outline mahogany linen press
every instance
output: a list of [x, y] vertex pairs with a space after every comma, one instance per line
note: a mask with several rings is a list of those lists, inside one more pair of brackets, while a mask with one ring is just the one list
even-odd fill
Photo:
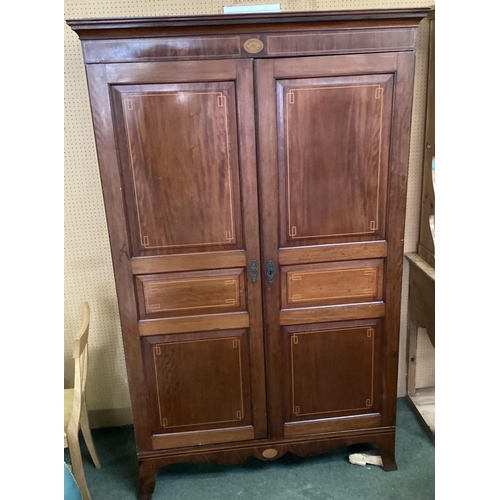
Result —
[[252, 456], [271, 461], [288, 452], [305, 456], [356, 443], [373, 443], [380, 448], [385, 470], [394, 470], [397, 379], [404, 227], [417, 27], [429, 9], [388, 10], [67, 20], [81, 39], [113, 262], [140, 467], [140, 500], [151, 499], [159, 467], [176, 462], [236, 463]]

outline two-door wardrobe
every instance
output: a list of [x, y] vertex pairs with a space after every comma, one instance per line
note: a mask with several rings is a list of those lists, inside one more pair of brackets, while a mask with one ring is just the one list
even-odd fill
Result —
[[287, 452], [305, 456], [356, 443], [373, 443], [380, 448], [385, 470], [394, 470], [397, 378], [404, 227], [417, 26], [429, 9], [76, 20], [67, 21], [82, 42], [115, 277], [135, 429], [142, 500], [152, 498], [158, 468], [176, 462], [235, 463], [251, 456], [272, 461]]

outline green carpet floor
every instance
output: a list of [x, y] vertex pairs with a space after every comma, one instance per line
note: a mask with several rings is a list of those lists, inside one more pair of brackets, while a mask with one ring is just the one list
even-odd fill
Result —
[[[434, 500], [434, 445], [423, 429], [405, 400], [401, 398], [398, 402], [396, 452], [398, 471], [386, 472], [376, 466], [360, 466], [349, 464], [347, 457], [347, 448], [340, 448], [315, 457], [303, 458], [287, 455], [273, 462], [262, 462], [252, 457], [239, 465], [176, 464], [165, 467], [158, 473], [153, 500], [371, 500]], [[138, 482], [138, 470], [132, 426], [92, 430], [102, 469], [94, 469], [86, 447], [82, 443], [82, 453], [88, 486], [93, 500], [137, 500]], [[69, 462], [69, 454], [65, 449], [65, 460]]]

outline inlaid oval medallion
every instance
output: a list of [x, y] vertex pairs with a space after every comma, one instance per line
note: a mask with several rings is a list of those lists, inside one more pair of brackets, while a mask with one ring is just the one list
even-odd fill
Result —
[[243, 46], [244, 50], [249, 53], [254, 54], [260, 52], [264, 47], [264, 43], [260, 40], [255, 38], [251, 38], [246, 41]]
[[276, 449], [270, 448], [268, 449], [267, 449], [262, 452], [262, 457], [270, 459], [276, 457], [276, 456], [278, 453], [278, 451]]

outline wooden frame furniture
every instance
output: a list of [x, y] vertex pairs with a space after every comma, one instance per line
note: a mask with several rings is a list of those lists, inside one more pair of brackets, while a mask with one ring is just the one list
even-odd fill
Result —
[[435, 194], [432, 174], [433, 170], [432, 163], [435, 156], [435, 10], [431, 10], [427, 16], [429, 23], [429, 47], [427, 89], [426, 109], [425, 142], [423, 169], [419, 240], [417, 254], [432, 267], [435, 267], [435, 243], [430, 224], [429, 219], [435, 215]]
[[408, 358], [407, 392], [410, 397], [415, 396], [416, 392], [416, 379], [415, 381], [416, 367], [417, 335], [419, 327], [426, 329], [429, 338], [433, 346], [435, 345], [435, 269], [426, 262], [416, 253], [410, 253], [406, 255], [410, 265], [409, 309], [408, 312]]
[[83, 500], [90, 500], [90, 495], [85, 478], [79, 442], [79, 430], [81, 429], [86, 444], [96, 468], [101, 468], [93, 440], [89, 424], [85, 393], [88, 368], [88, 341], [90, 314], [89, 304], [85, 301], [82, 305], [82, 324], [79, 332], [73, 343], [73, 357], [75, 365], [74, 388], [64, 390], [64, 447], [69, 449], [73, 474], [81, 492]]
[[410, 265], [409, 281], [410, 281], [409, 291], [407, 335], [407, 398], [433, 441], [435, 440], [435, 391], [434, 387], [416, 389], [417, 347], [418, 327], [425, 328], [433, 347], [435, 343], [435, 243], [430, 220], [435, 214], [435, 195], [432, 171], [433, 167], [432, 163], [435, 155], [435, 10], [428, 13], [429, 25], [429, 50], [426, 113], [425, 141], [419, 239], [417, 253], [408, 253], [406, 257]]
[[428, 9], [391, 10], [79, 20], [67, 21], [82, 41], [116, 283], [140, 466], [140, 500], [152, 498], [158, 468], [176, 462], [235, 463], [251, 455], [271, 461], [288, 452], [303, 456], [324, 452], [335, 447], [367, 442], [379, 445], [385, 470], [394, 470], [397, 375], [405, 206], [417, 27]]

